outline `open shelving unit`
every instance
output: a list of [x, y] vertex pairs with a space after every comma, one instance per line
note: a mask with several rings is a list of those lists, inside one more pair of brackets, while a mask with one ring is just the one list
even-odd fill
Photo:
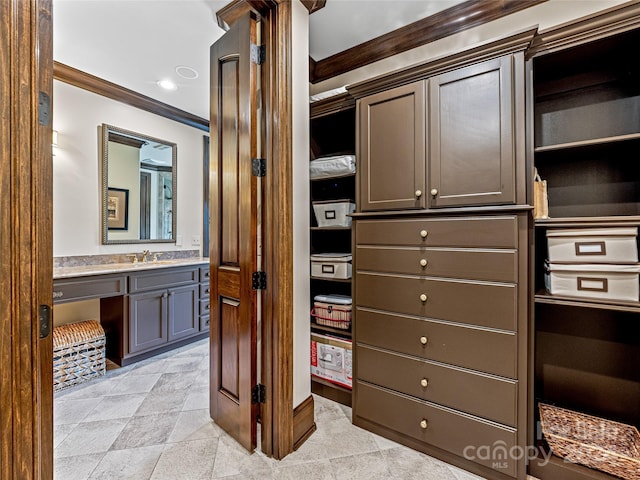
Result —
[[[640, 424], [640, 303], [551, 295], [544, 287], [544, 263], [547, 256], [546, 234], [550, 229], [577, 228], [638, 227], [640, 222], [640, 65], [630, 59], [628, 46], [640, 43], [640, 29], [632, 29], [625, 32], [555, 50], [533, 57], [533, 94], [534, 164], [543, 179], [547, 180], [550, 219], [535, 220], [534, 235], [535, 248], [534, 275], [535, 280], [532, 415], [529, 435], [536, 445], [548, 452], [549, 448], [539, 432], [538, 401], [636, 426]], [[549, 463], [538, 457], [529, 464], [529, 473], [542, 480], [605, 480], [617, 477], [552, 456]]]
[[[355, 154], [355, 102], [346, 93], [327, 99], [312, 103], [310, 125], [311, 150], [310, 154], [311, 160], [325, 156], [343, 154]], [[352, 236], [351, 227], [318, 227], [312, 205], [310, 205], [311, 224], [310, 231], [311, 243], [310, 248], [311, 254], [324, 253], [351, 253], [352, 245]], [[355, 203], [355, 174], [351, 174], [310, 180], [310, 202], [348, 199]], [[316, 295], [336, 294], [351, 296], [351, 279], [336, 279], [310, 276], [310, 299], [312, 307]], [[351, 405], [351, 389], [312, 375], [312, 392], [346, 405]], [[314, 317], [310, 315], [311, 332], [351, 340], [351, 329], [345, 330], [317, 324]]]

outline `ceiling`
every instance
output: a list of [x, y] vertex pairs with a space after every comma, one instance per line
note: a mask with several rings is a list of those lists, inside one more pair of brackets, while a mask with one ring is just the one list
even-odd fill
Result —
[[[217, 23], [215, 13], [230, 0], [53, 0], [54, 60], [104, 79], [206, 119], [209, 115], [209, 46], [224, 33]], [[325, 7], [310, 16], [310, 56], [317, 61], [462, 2], [462, 0], [327, 0]], [[165, 79], [173, 80], [178, 86], [177, 90], [169, 91], [161, 89], [156, 82]], [[185, 72], [182, 65], [199, 72], [197, 78], [184, 78], [175, 71]]]

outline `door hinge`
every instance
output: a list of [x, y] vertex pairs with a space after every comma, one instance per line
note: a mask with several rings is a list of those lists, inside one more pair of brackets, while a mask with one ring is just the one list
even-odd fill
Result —
[[251, 61], [256, 64], [259, 65], [263, 64], [266, 60], [266, 45], [261, 45], [251, 44], [250, 53]]
[[262, 384], [256, 384], [252, 389], [252, 402], [253, 404], [260, 403], [265, 403], [266, 401], [266, 389], [264, 385]]
[[266, 159], [262, 158], [256, 158], [252, 159], [252, 175], [256, 177], [264, 177], [266, 174]]
[[256, 271], [258, 272], [253, 272], [252, 277], [252, 289], [257, 290], [262, 290], [266, 289], [266, 273], [262, 271]]
[[39, 305], [39, 320], [40, 326], [39, 324], [40, 331], [39, 335], [41, 339], [43, 339], [49, 336], [51, 329], [51, 308], [47, 305]]

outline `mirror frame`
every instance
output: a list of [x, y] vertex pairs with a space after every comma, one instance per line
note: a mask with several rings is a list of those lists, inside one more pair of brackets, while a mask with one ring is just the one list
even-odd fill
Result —
[[[102, 206], [101, 213], [102, 244], [135, 244], [158, 243], [175, 243], [176, 239], [177, 217], [177, 144], [172, 142], [142, 134], [103, 123], [100, 128], [101, 130], [101, 201]], [[108, 189], [108, 152], [109, 132], [127, 135], [149, 141], [169, 145], [172, 149], [172, 237], [169, 239], [137, 239], [109, 240], [108, 237], [107, 195]]]

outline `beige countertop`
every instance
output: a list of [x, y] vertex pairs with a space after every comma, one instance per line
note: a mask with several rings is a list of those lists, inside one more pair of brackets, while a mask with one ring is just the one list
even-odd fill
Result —
[[209, 258], [203, 257], [193, 257], [190, 258], [166, 260], [132, 263], [121, 263], [105, 264], [87, 265], [67, 267], [59, 267], [53, 269], [53, 280], [68, 278], [119, 273], [124, 273], [135, 272], [152, 269], [176, 267], [209, 264]]

